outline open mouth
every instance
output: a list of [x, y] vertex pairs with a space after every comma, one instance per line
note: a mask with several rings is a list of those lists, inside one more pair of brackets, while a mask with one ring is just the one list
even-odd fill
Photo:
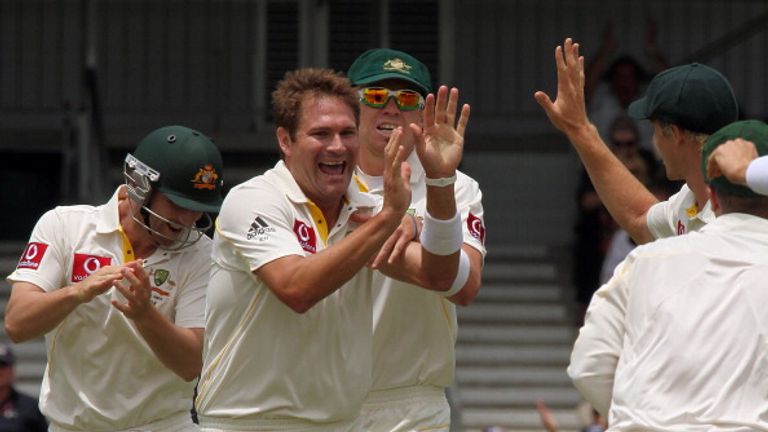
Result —
[[345, 172], [346, 168], [346, 162], [340, 161], [336, 162], [326, 162], [318, 164], [320, 171], [325, 174], [332, 175], [341, 175]]
[[382, 123], [376, 127], [378, 131], [379, 131], [386, 134], [391, 134], [398, 126], [394, 124], [386, 123]]

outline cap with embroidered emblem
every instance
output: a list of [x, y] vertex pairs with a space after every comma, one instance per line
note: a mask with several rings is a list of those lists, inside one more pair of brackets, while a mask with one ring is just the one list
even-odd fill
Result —
[[347, 72], [347, 77], [354, 86], [374, 83], [389, 79], [400, 79], [411, 83], [417, 86], [418, 90], [424, 96], [432, 91], [431, 78], [428, 68], [413, 56], [402, 51], [386, 48], [377, 48], [366, 51], [355, 60]]
[[198, 131], [182, 126], [175, 125], [162, 127], [153, 131], [141, 140], [133, 155], [140, 161], [159, 173], [156, 189], [177, 205], [188, 210], [217, 213], [222, 203], [223, 173], [223, 164], [221, 154], [211, 139]]

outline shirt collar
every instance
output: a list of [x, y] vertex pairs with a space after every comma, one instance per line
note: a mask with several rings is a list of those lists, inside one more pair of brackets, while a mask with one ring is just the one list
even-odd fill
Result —
[[[120, 185], [116, 190], [108, 202], [98, 207], [97, 208], [97, 216], [98, 220], [96, 230], [97, 233], [104, 234], [113, 232], [119, 230], [120, 220], [118, 207], [119, 201], [119, 194], [124, 185]], [[126, 197], [125, 199], [130, 199]]]

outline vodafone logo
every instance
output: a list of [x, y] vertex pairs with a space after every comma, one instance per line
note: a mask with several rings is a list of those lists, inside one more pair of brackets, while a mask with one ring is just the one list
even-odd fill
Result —
[[48, 246], [47, 244], [36, 242], [29, 242], [26, 247], [20, 259], [16, 269], [28, 269], [37, 270], [47, 250]]
[[74, 253], [71, 282], [80, 282], [103, 267], [111, 264], [112, 258], [108, 257], [86, 254]]
[[472, 236], [484, 244], [486, 230], [481, 219], [470, 213], [469, 213], [467, 221], [467, 226], [468, 230]]
[[316, 253], [316, 237], [314, 229], [302, 221], [296, 219], [293, 229], [296, 235], [303, 250], [312, 254]]

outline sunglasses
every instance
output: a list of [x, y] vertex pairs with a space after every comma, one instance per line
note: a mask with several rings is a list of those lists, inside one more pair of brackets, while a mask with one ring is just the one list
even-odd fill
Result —
[[424, 99], [422, 95], [416, 91], [407, 89], [393, 90], [381, 87], [366, 87], [358, 90], [360, 101], [369, 106], [375, 108], [383, 108], [388, 102], [390, 98], [394, 98], [398, 109], [405, 111], [410, 111], [424, 108]]

